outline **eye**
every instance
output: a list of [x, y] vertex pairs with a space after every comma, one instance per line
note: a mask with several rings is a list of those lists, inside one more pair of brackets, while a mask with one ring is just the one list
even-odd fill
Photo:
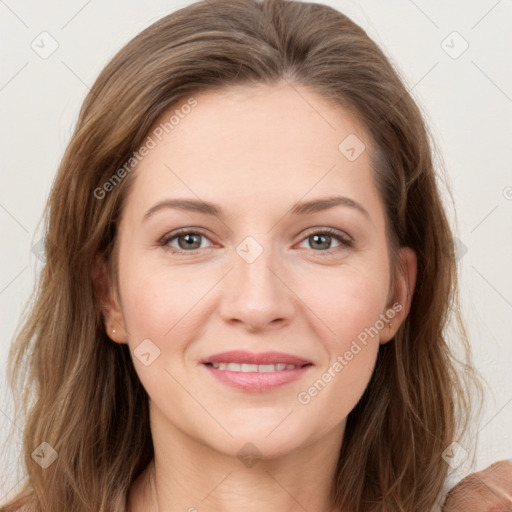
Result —
[[[321, 230], [312, 232], [303, 240], [310, 243], [313, 248], [317, 248], [322, 250], [315, 252], [327, 252], [329, 256], [333, 252], [335, 252], [353, 246], [353, 241], [349, 236], [344, 233], [331, 228], [325, 228]], [[327, 247], [330, 246], [333, 238], [339, 242], [339, 246], [333, 248]]]
[[[201, 237], [207, 238], [205, 234], [201, 231], [188, 228], [184, 228], [164, 236], [158, 243], [159, 245], [164, 247], [164, 249], [177, 253], [186, 253], [195, 254], [196, 251], [201, 248]], [[177, 239], [178, 247], [169, 244], [171, 242]]]
[[[194, 254], [200, 249], [206, 247], [201, 247], [201, 238], [209, 239], [202, 230], [191, 228], [183, 228], [163, 236], [157, 244], [174, 253], [183, 254]], [[331, 228], [324, 228], [320, 230], [310, 232], [303, 241], [309, 241], [312, 247], [321, 250], [315, 252], [324, 252], [328, 255], [332, 255], [332, 253], [353, 246], [353, 240], [347, 234]], [[338, 240], [339, 245], [333, 248], [325, 247], [331, 245], [332, 239]], [[177, 242], [178, 246], [170, 244], [175, 241]]]

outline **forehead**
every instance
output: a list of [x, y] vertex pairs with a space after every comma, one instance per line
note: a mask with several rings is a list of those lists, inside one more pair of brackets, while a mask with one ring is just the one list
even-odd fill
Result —
[[[149, 135], [155, 144], [135, 170], [137, 177], [127, 207], [138, 210], [138, 217], [156, 202], [171, 197], [188, 197], [222, 204], [228, 214], [238, 215], [242, 211], [263, 212], [276, 206], [280, 211], [296, 202], [334, 194], [348, 196], [363, 204], [377, 216], [383, 213], [374, 184], [370, 158], [371, 144], [364, 128], [353, 115], [308, 89], [282, 83], [278, 85], [241, 86], [193, 95], [195, 107], [182, 109], [183, 105], [191, 104], [188, 98], [168, 110], [155, 125]], [[174, 124], [168, 123], [174, 114]]]

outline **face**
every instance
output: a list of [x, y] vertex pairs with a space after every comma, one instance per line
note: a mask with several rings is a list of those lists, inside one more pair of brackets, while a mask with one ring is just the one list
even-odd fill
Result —
[[[398, 295], [391, 296], [390, 263], [385, 232], [385, 210], [374, 183], [370, 163], [370, 139], [352, 116], [311, 91], [282, 84], [275, 86], [240, 87], [194, 96], [198, 104], [171, 130], [152, 136], [156, 143], [136, 168], [136, 180], [124, 206], [118, 241], [119, 295], [111, 291], [106, 319], [109, 335], [116, 342], [129, 344], [136, 370], [149, 396], [153, 428], [182, 434], [222, 453], [234, 455], [247, 442], [253, 443], [264, 456], [273, 457], [319, 442], [333, 432], [341, 440], [346, 418], [363, 394], [371, 376], [379, 347], [393, 336], [407, 312], [406, 290], [412, 276], [399, 278]], [[171, 207], [166, 201], [198, 202], [203, 208]], [[403, 249], [401, 255], [412, 270], [413, 254]], [[214, 356], [231, 350], [237, 354]]]

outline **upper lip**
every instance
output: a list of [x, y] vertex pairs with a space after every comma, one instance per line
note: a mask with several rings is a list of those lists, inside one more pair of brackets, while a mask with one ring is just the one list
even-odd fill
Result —
[[201, 360], [200, 363], [224, 363], [255, 364], [260, 365], [267, 364], [277, 364], [281, 363], [302, 366], [306, 364], [312, 364], [312, 362], [298, 356], [280, 352], [272, 352], [256, 353], [240, 350], [236, 350], [232, 351], [228, 351], [211, 355]]

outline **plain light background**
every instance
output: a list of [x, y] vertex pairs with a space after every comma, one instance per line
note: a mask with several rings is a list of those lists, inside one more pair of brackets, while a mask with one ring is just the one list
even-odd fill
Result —
[[[510, 53], [512, 46], [512, 2], [508, 0], [454, 1], [398, 0], [330, 1], [322, 2], [342, 11], [365, 29], [390, 58], [423, 111], [441, 153], [455, 201], [456, 221], [448, 204], [458, 245], [463, 306], [476, 364], [488, 382], [485, 415], [475, 429], [479, 433], [465, 449], [476, 452], [477, 462], [472, 470], [480, 470], [496, 460], [512, 457], [512, 270], [512, 71]], [[40, 217], [60, 160], [74, 126], [81, 103], [102, 68], [125, 43], [157, 19], [192, 2], [188, 1], [124, 1], [74, 0], [69, 2], [0, 0], [0, 155], [0, 237], [0, 316], [1, 334], [0, 357], [0, 442], [9, 425], [12, 403], [5, 380], [8, 350], [23, 306], [43, 264], [37, 255], [37, 243], [41, 238]], [[3, 470], [14, 475], [11, 489], [0, 490], [0, 496], [16, 489], [15, 462]], [[15, 455], [20, 448], [21, 424], [10, 447]]]

